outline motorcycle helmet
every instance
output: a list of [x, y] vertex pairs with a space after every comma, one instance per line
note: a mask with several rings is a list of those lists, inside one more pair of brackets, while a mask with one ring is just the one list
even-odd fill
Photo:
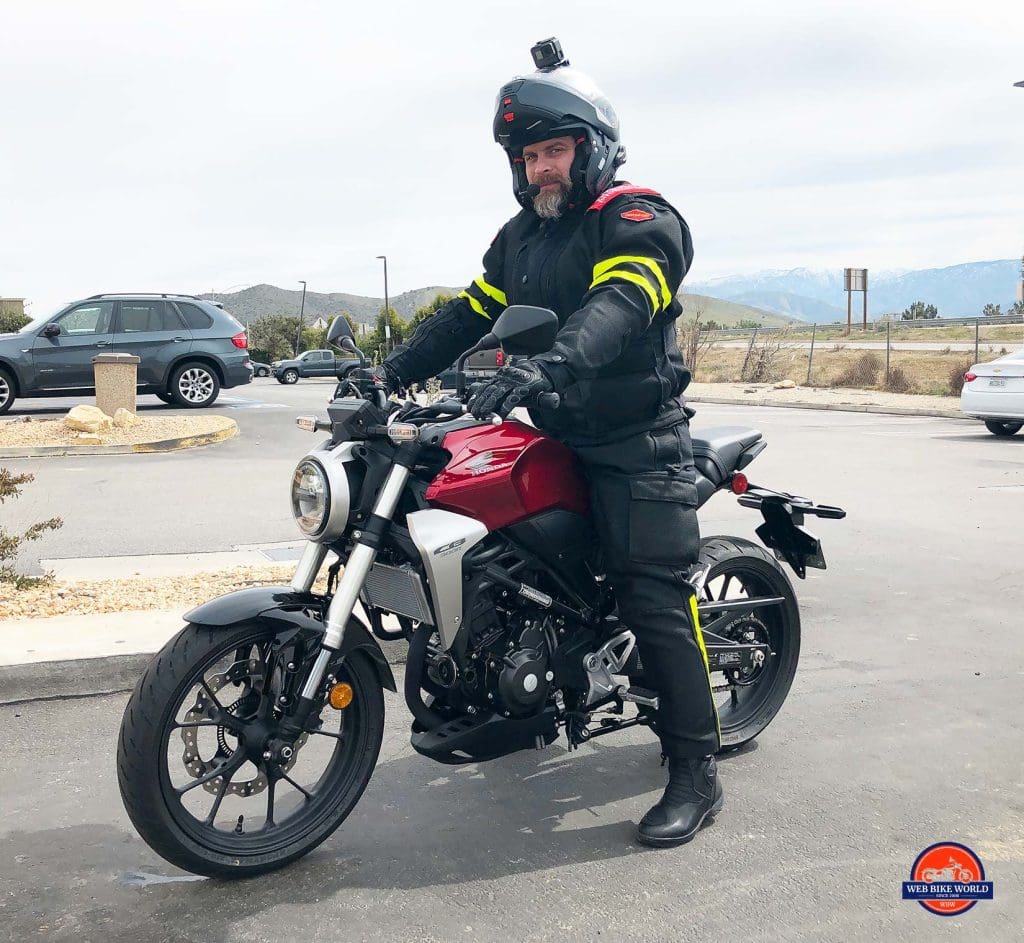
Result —
[[616, 170], [626, 159], [625, 148], [620, 144], [619, 121], [611, 103], [588, 76], [571, 67], [564, 58], [558, 41], [554, 38], [537, 43], [531, 51], [539, 67], [536, 73], [514, 78], [501, 87], [497, 97], [493, 125], [494, 140], [506, 151], [512, 171], [514, 192], [518, 202], [526, 208], [532, 208], [533, 193], [529, 191], [522, 151], [525, 146], [555, 137], [572, 134], [576, 139], [576, 153], [570, 174], [572, 186], [570, 202], [575, 204], [596, 199], [614, 180]]

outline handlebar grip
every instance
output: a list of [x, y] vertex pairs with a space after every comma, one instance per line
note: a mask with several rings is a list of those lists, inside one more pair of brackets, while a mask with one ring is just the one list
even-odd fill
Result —
[[557, 409], [559, 408], [561, 399], [559, 393], [540, 393], [537, 399], [538, 405], [544, 408]]

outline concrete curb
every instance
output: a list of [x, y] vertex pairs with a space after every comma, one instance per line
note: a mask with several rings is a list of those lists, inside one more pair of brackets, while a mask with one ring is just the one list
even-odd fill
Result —
[[228, 419], [230, 425], [221, 430], [170, 439], [158, 440], [151, 442], [118, 445], [46, 446], [0, 449], [0, 459], [44, 457], [77, 456], [92, 454], [126, 454], [164, 452], [204, 446], [226, 440], [235, 437], [239, 432], [236, 420]]
[[939, 418], [959, 419], [967, 421], [973, 421], [958, 410], [937, 408], [931, 409], [924, 409], [864, 404], [843, 404], [796, 402], [771, 402], [760, 399], [744, 399], [733, 397], [686, 396], [687, 403], [697, 403], [803, 409], [830, 411], [842, 411], [910, 416], [921, 416]]
[[[132, 691], [155, 652], [150, 652], [77, 659], [69, 659], [0, 666], [0, 706], [43, 700], [98, 696]], [[404, 665], [408, 646], [405, 642], [390, 642], [378, 640], [389, 664], [395, 666]]]

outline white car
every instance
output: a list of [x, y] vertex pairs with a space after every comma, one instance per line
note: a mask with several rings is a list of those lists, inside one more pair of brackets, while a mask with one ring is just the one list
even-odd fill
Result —
[[973, 365], [965, 375], [961, 396], [961, 410], [967, 416], [983, 420], [988, 430], [998, 436], [1013, 436], [1024, 426], [1024, 348], [990, 362]]

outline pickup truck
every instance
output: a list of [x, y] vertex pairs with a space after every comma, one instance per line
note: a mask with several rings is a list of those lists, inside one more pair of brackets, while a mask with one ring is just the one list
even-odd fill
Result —
[[348, 358], [336, 357], [332, 350], [309, 350], [290, 360], [276, 361], [270, 365], [272, 374], [281, 384], [295, 384], [299, 378], [322, 377], [340, 378], [346, 376], [350, 371], [359, 367], [360, 363], [358, 358]]

